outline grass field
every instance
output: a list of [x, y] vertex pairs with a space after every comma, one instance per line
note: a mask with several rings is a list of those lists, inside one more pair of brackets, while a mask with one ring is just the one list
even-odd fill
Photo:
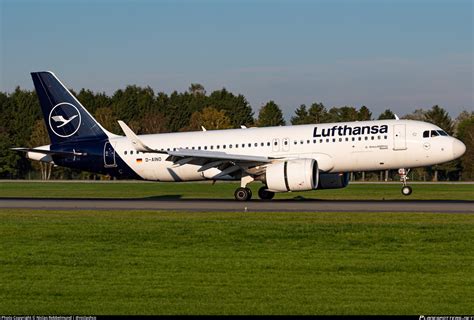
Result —
[[210, 213], [122, 211], [52, 211], [0, 210], [0, 314], [473, 314], [472, 293], [474, 289], [474, 216], [463, 214], [371, 213]]
[[[123, 182], [99, 183], [64, 182], [0, 182], [0, 197], [45, 197], [52, 198], [56, 197], [79, 198], [165, 198], [204, 199], [234, 199], [234, 190], [238, 187], [238, 183], [217, 183], [213, 185], [209, 182], [205, 183], [145, 183]], [[344, 200], [394, 200], [398, 199], [409, 200], [474, 200], [474, 184], [419, 184], [413, 185], [413, 194], [407, 197], [400, 194], [401, 184], [350, 184], [346, 189], [320, 190], [305, 192], [285, 193], [277, 194], [274, 199], [290, 199], [294, 198]], [[257, 192], [261, 185], [260, 183], [253, 183], [248, 185], [253, 191], [254, 199], [258, 199]]]

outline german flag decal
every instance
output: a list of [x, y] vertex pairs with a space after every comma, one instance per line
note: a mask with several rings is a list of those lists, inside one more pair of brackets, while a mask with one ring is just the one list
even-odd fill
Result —
[[142, 162], [142, 158], [137, 158], [136, 161], [137, 163], [141, 163]]

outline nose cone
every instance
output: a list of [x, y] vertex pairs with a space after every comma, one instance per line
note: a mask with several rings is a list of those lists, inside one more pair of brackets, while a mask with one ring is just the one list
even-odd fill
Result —
[[466, 147], [464, 143], [457, 139], [454, 139], [453, 144], [453, 149], [452, 147], [453, 153], [453, 155], [454, 159], [455, 159], [462, 156], [465, 152], [466, 151]]

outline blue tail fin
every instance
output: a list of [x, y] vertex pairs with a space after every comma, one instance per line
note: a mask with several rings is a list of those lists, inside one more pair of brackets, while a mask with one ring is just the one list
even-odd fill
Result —
[[93, 140], [106, 139], [108, 133], [89, 113], [61, 82], [57, 78], [52, 72], [31, 72], [34, 85], [38, 96], [48, 132], [52, 144], [81, 140]]

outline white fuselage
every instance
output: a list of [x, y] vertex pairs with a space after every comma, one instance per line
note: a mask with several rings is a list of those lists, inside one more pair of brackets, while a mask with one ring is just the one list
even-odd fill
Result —
[[[442, 163], [456, 158], [460, 155], [455, 146], [460, 141], [449, 136], [422, 137], [426, 130], [442, 130], [433, 124], [409, 120], [382, 120], [378, 121], [368, 121], [256, 128], [235, 129], [144, 135], [139, 136], [144, 143], [154, 149], [161, 150], [188, 149], [221, 152], [234, 155], [261, 156], [281, 159], [309, 158], [317, 160], [320, 170], [328, 173], [339, 172], [365, 171], [419, 167]], [[109, 140], [115, 151], [135, 172], [145, 180], [164, 181], [190, 181], [210, 179], [220, 173], [220, 169], [214, 168], [199, 172], [201, 165], [189, 164], [178, 164], [167, 160], [167, 154], [137, 152], [127, 137], [114, 137]]]

